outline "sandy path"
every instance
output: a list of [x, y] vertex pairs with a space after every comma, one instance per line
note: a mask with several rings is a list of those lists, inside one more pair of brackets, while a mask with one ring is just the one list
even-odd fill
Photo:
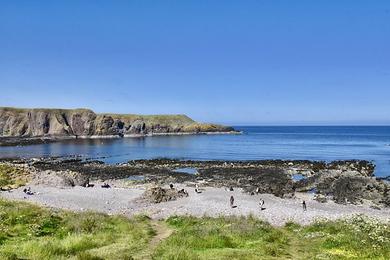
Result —
[[[385, 220], [390, 220], [390, 209], [375, 210], [366, 206], [340, 205], [332, 202], [320, 203], [312, 200], [312, 194], [298, 194], [298, 198], [290, 199], [281, 199], [269, 194], [265, 194], [252, 196], [242, 193], [240, 189], [236, 189], [232, 192], [221, 188], [206, 187], [204, 192], [197, 194], [192, 188], [177, 184], [178, 188], [188, 189], [189, 197], [173, 201], [155, 204], [140, 202], [139, 198], [145, 190], [145, 187], [129, 188], [116, 188], [104, 189], [99, 187], [89, 188], [77, 187], [65, 189], [39, 186], [31, 186], [32, 191], [39, 193], [31, 196], [23, 194], [23, 187], [11, 192], [1, 192], [0, 196], [11, 199], [30, 201], [47, 206], [68, 209], [77, 211], [90, 210], [114, 214], [123, 214], [129, 216], [136, 214], [144, 213], [155, 219], [159, 219], [174, 215], [214, 216], [227, 215], [246, 215], [253, 214], [275, 225], [282, 225], [289, 220], [302, 224], [307, 224], [318, 218], [336, 219], [342, 217], [350, 216], [354, 214], [363, 214]], [[234, 195], [236, 208], [231, 208], [229, 204], [230, 195]], [[260, 210], [259, 201], [261, 197], [265, 202], [265, 210]], [[307, 205], [307, 212], [303, 211], [301, 202], [305, 198]]]

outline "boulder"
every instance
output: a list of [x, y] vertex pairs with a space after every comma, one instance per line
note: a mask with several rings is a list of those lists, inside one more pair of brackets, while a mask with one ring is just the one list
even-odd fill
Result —
[[168, 201], [175, 200], [179, 198], [188, 196], [188, 193], [184, 192], [181, 190], [171, 189], [167, 189], [160, 187], [154, 187], [152, 188], [147, 190], [143, 195], [143, 199], [149, 202], [156, 203], [166, 202]]

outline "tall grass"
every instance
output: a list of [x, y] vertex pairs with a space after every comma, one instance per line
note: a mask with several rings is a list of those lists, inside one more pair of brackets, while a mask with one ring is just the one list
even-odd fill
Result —
[[9, 165], [4, 163], [0, 163], [0, 189], [3, 190], [7, 190], [12, 188], [16, 188], [25, 185], [28, 179], [29, 179], [28, 174], [24, 169]]
[[153, 223], [147, 216], [138, 216], [130, 219], [118, 216], [110, 216], [93, 212], [77, 213], [43, 208], [27, 203], [0, 200], [0, 259], [143, 259], [147, 258], [162, 259], [390, 259], [390, 224], [359, 216], [347, 220], [329, 221], [320, 221], [308, 226], [303, 226], [293, 223], [288, 223], [282, 227], [274, 227], [254, 217], [220, 217], [216, 218], [204, 217], [200, 218], [171, 216], [165, 222], [174, 233], [155, 247], [151, 237], [158, 235], [152, 227], [162, 223]]
[[132, 219], [89, 212], [83, 213], [74, 213], [63, 211], [56, 212], [26, 203], [14, 202], [0, 200], [0, 259], [67, 259], [71, 258], [88, 259], [129, 259], [146, 249], [150, 239], [154, 234], [147, 217], [136, 217]]
[[347, 220], [331, 221], [320, 221], [308, 226], [302, 226], [292, 223], [288, 223], [283, 227], [273, 227], [266, 223], [252, 217], [223, 217], [215, 218], [171, 217], [166, 221], [177, 231], [159, 246], [154, 254], [156, 259], [390, 259], [390, 224], [359, 216]]

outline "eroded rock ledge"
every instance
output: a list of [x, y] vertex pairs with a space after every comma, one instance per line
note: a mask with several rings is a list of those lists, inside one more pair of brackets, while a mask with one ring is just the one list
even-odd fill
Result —
[[[116, 137], [146, 135], [170, 134], [207, 133], [222, 133], [235, 132], [233, 128], [214, 124], [209, 124], [199, 123], [184, 115], [145, 115], [123, 114], [97, 114], [91, 110], [87, 109], [45, 109], [41, 108], [31, 109], [25, 109], [4, 107], [0, 107], [0, 137], [4, 139], [4, 144], [11, 144], [16, 140], [11, 138], [39, 138], [74, 137]], [[41, 139], [43, 143], [46, 139]]]

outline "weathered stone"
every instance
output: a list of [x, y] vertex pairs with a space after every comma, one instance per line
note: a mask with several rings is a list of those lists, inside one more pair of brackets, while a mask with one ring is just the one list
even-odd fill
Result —
[[188, 196], [188, 193], [184, 192], [182, 191], [184, 190], [169, 189], [165, 189], [161, 187], [155, 187], [148, 190], [143, 194], [143, 198], [147, 201], [154, 203], [158, 203], [165, 202], [178, 199], [179, 198]]
[[235, 130], [233, 128], [212, 124], [202, 124], [196, 122], [184, 115], [157, 115], [143, 116], [139, 115], [101, 114], [96, 114], [92, 111], [87, 109], [23, 109], [0, 107], [0, 137], [65, 137], [70, 136], [77, 137], [100, 136], [116, 136], [173, 133], [223, 132], [230, 132]]

